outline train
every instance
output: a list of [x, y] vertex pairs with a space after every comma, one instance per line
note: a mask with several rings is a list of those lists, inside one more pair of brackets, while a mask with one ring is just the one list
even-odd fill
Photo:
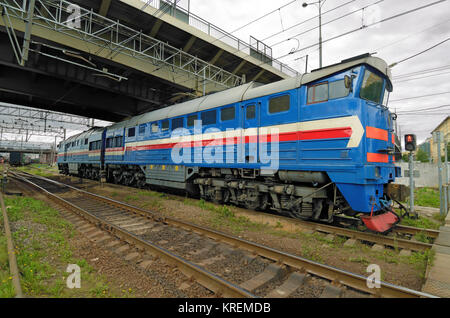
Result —
[[57, 162], [60, 173], [98, 180], [102, 177], [108, 182], [130, 186], [177, 189], [204, 199], [222, 204], [233, 204], [254, 210], [268, 210], [304, 220], [331, 222], [337, 214], [360, 219], [370, 231], [388, 233], [401, 219], [393, 210], [389, 187], [402, 172], [396, 165], [396, 136], [394, 130], [395, 114], [388, 109], [389, 94], [393, 91], [391, 69], [384, 60], [366, 53], [299, 76], [264, 85], [256, 82], [252, 82], [129, 118], [104, 128], [93, 128], [59, 143]]
[[11, 152], [9, 158], [9, 164], [12, 166], [23, 166], [27, 165], [31, 163], [31, 158], [23, 153], [19, 152]]

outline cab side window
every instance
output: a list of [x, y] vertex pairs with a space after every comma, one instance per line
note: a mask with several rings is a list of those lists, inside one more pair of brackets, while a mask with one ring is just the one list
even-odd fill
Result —
[[282, 112], [289, 111], [290, 107], [290, 95], [285, 95], [281, 96], [270, 99], [269, 104], [269, 113], [272, 114]]
[[328, 82], [327, 82], [308, 87], [308, 99], [307, 103], [310, 104], [318, 103], [323, 102], [328, 100], [328, 96], [329, 90]]

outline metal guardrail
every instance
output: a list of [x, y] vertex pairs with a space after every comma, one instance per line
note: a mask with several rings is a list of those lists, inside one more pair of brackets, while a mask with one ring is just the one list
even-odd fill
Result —
[[[166, 14], [168, 14], [211, 36], [235, 48], [236, 49], [254, 57], [282, 72], [292, 77], [300, 75], [300, 73], [287, 65], [271, 57], [271, 48], [269, 51], [265, 48], [264, 52], [258, 48], [259, 42], [255, 40], [253, 45], [245, 42], [216, 26], [180, 6], [172, 4], [162, 0], [157, 0], [145, 1], [142, 2], [157, 9]], [[261, 56], [256, 56], [252, 54], [252, 50], [259, 52]]]
[[4, 149], [20, 151], [27, 150], [37, 151], [41, 151], [46, 152], [55, 151], [54, 144], [39, 143], [35, 143], [16, 141], [0, 141], [0, 149]]
[[[95, 13], [92, 9], [79, 8], [80, 10], [77, 22], [74, 26], [72, 14], [67, 8], [75, 5], [70, 2], [63, 0], [54, 1], [48, 0], [0, 0], [0, 6], [2, 13], [2, 20], [6, 27], [18, 60], [25, 59], [28, 50], [40, 54], [45, 54], [31, 48], [20, 47], [13, 29], [13, 21], [18, 20], [25, 23], [27, 29], [38, 26], [83, 41], [101, 48], [95, 54], [107, 51], [106, 58], [113, 59], [120, 54], [152, 64], [158, 70], [162, 68], [174, 73], [185, 73], [189, 78], [193, 76], [226, 88], [230, 88], [242, 84], [242, 78], [217, 66], [211, 64], [170, 45], [120, 23]], [[29, 2], [35, 2], [34, 10], [26, 9]]]

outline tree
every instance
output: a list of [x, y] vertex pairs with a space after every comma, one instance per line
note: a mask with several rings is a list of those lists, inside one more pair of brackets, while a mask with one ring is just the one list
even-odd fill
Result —
[[409, 162], [409, 155], [407, 154], [403, 154], [402, 157], [402, 161], [405, 162]]
[[416, 160], [422, 162], [422, 163], [426, 163], [430, 161], [428, 153], [423, 150], [424, 149], [419, 148], [416, 154]]

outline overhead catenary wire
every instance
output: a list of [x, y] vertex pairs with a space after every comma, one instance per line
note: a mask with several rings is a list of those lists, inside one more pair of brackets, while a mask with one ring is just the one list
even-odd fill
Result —
[[407, 79], [394, 80], [393, 82], [396, 83], [400, 83], [405, 82], [418, 80], [423, 79], [439, 76], [450, 74], [450, 72], [443, 72], [445, 73], [434, 74], [426, 76], [419, 77]]
[[450, 22], [450, 19], [448, 19], [444, 21], [427, 28], [417, 32], [412, 33], [403, 38], [400, 39], [392, 42], [388, 44], [378, 48], [373, 51], [380, 51], [386, 48], [399, 43], [403, 41], [412, 37], [418, 36], [418, 35], [442, 25], [446, 23]]
[[[385, 18], [367, 25], [363, 25], [362, 27], [348, 31], [346, 32], [325, 40], [321, 43], [326, 43], [345, 36], [362, 30], [391, 20], [396, 19], [409, 14], [428, 8], [447, 1], [448, 0], [440, 0], [425, 5], [414, 8], [392, 16]], [[274, 60], [278, 60], [288, 56], [314, 47], [319, 45], [319, 43], [316, 43], [305, 47], [288, 53], [281, 56], [273, 59]], [[267, 62], [262, 62], [254, 66], [257, 67], [267, 64]], [[229, 63], [221, 67], [224, 69], [233, 63]], [[185, 82], [189, 80], [183, 81]], [[182, 84], [182, 82], [178, 84]]]
[[450, 107], [450, 104], [445, 104], [447, 105], [443, 105], [427, 108], [425, 108], [412, 110], [398, 111], [397, 114], [414, 113], [422, 112], [432, 110], [441, 109], [445, 108]]
[[[285, 29], [281, 31], [275, 33], [262, 39], [262, 41], [265, 41], [276, 36], [288, 31], [307, 22], [311, 21], [318, 18], [320, 16], [318, 15], [317, 15], [313, 17], [296, 24]], [[359, 0], [351, 0], [335, 7], [322, 13], [322, 17], [323, 16], [328, 13], [332, 12], [345, 6], [351, 3], [358, 1]]]
[[438, 43], [420, 52], [408, 57], [401, 60], [390, 65], [391, 68], [399, 64], [414, 58], [432, 50], [433, 49], [449, 41], [450, 41], [450, 37], [449, 37]]
[[436, 93], [424, 95], [418, 96], [416, 96], [404, 98], [394, 100], [390, 100], [389, 103], [397, 102], [401, 101], [417, 99], [428, 97], [437, 96], [441, 95], [450, 94], [450, 91], [446, 92]]
[[[280, 7], [253, 20], [237, 28], [232, 31], [227, 33], [211, 42], [199, 47], [195, 48], [194, 53], [195, 54], [196, 53], [205, 47], [213, 44], [225, 37], [229, 35], [227, 34], [232, 34], [243, 29], [248, 26], [255, 23], [260, 20], [290, 5], [300, 0], [294, 0]], [[237, 50], [233, 52], [233, 54], [239, 51], [239, 47]]]
[[[324, 23], [322, 23], [322, 27], [331, 23], [337, 21], [354, 14], [358, 12], [363, 11], [368, 8], [372, 6], [376, 5], [384, 1], [385, 0], [380, 0], [376, 2], [357, 9], [338, 17]], [[295, 38], [319, 28], [319, 26], [317, 26], [301, 32], [288, 38], [288, 39], [277, 42], [271, 45], [271, 47], [277, 46], [293, 38]]]
[[424, 75], [428, 73], [432, 73], [445, 70], [450, 68], [450, 65], [444, 65], [438, 67], [423, 69], [418, 71], [397, 75], [393, 77], [394, 80], [398, 79], [402, 79], [419, 75]]
[[[447, 1], [448, 0], [440, 0], [432, 3], [415, 8], [386, 18], [380, 20], [360, 27], [346, 32], [322, 41], [322, 43], [326, 43], [345, 36], [371, 27], [391, 20], [416, 12]], [[314, 47], [320, 44], [319, 42], [305, 47], [296, 51], [295, 53], [303, 51], [309, 48]], [[277, 58], [278, 59], [285, 57], [293, 53], [288, 53], [290, 54], [287, 54]]]

